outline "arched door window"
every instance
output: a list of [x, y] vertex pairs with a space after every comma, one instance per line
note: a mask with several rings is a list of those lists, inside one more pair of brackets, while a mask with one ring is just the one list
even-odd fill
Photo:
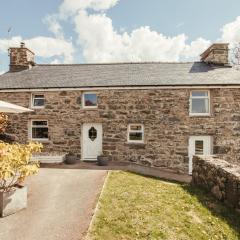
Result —
[[90, 138], [93, 142], [97, 137], [97, 130], [93, 127], [91, 127], [88, 132], [89, 139]]

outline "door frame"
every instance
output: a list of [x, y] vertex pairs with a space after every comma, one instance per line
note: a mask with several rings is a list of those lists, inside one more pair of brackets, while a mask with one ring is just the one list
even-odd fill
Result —
[[89, 125], [93, 125], [98, 124], [96, 125], [101, 125], [102, 130], [101, 139], [101, 150], [102, 152], [103, 140], [103, 124], [101, 123], [95, 123], [97, 122], [93, 123], [91, 123], [85, 122], [87, 123], [82, 123], [81, 128], [81, 161], [95, 161], [97, 160], [92, 160], [88, 159], [90, 160], [85, 160], [84, 158], [84, 154], [83, 152], [84, 148], [83, 144], [84, 146], [84, 138], [83, 140], [84, 136], [83, 131], [84, 125], [89, 124]]
[[213, 137], [208, 135], [201, 135], [197, 136], [191, 136], [189, 137], [188, 146], [188, 156], [189, 160], [188, 171], [189, 175], [192, 175], [193, 162], [192, 160], [194, 155], [193, 153], [195, 150], [195, 144], [192, 144], [196, 141], [203, 141], [203, 150], [204, 154], [199, 156], [203, 156], [212, 155], [213, 149]]

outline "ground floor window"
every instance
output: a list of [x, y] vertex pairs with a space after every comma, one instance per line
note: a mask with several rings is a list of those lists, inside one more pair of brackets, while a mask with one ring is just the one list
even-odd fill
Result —
[[128, 142], [139, 143], [143, 143], [144, 141], [144, 126], [141, 124], [129, 124], [128, 127]]
[[31, 123], [31, 139], [34, 140], [48, 140], [49, 136], [48, 135], [48, 121], [46, 120], [32, 120]]

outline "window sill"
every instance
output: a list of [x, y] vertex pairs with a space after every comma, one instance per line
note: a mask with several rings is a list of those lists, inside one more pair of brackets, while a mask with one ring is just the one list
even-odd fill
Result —
[[99, 109], [96, 107], [90, 108], [92, 107], [82, 107], [81, 110], [85, 110], [90, 111], [88, 110], [92, 111], [90, 110], [94, 111], [95, 109], [95, 111]]
[[45, 107], [46, 106], [38, 107], [33, 107], [33, 106], [30, 108], [35, 110], [38, 109], [44, 109]]
[[210, 114], [190, 114], [189, 117], [211, 117], [214, 115]]
[[127, 142], [124, 144], [130, 145], [134, 145], [143, 146], [147, 145], [143, 142]]
[[49, 143], [52, 142], [48, 139], [29, 139], [29, 141], [43, 143]]

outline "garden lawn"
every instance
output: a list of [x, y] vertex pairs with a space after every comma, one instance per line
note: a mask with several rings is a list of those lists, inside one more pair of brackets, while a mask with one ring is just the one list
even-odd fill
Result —
[[219, 240], [223, 239], [230, 240], [236, 240], [240, 239], [240, 214], [227, 208], [203, 191], [185, 184], [180, 184], [142, 176], [126, 172], [118, 171], [109, 173], [110, 174], [100, 200], [100, 206], [90, 232], [91, 239], [107, 240], [122, 239], [137, 239], [152, 240], [156, 239], [179, 240], [206, 240], [214, 239]]

